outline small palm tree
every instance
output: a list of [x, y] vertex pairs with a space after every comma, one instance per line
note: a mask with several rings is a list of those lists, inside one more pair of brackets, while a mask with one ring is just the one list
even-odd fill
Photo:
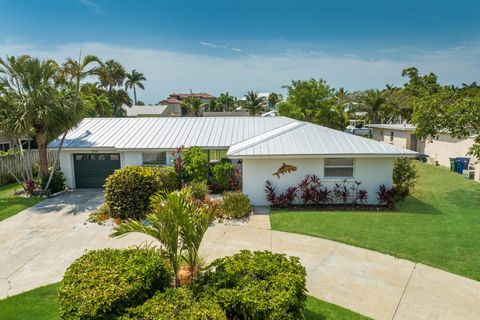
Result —
[[125, 88], [126, 90], [131, 89], [133, 89], [134, 95], [134, 102], [136, 106], [137, 104], [136, 87], [140, 88], [140, 89], [144, 90], [144, 86], [141, 82], [146, 80], [146, 79], [143, 74], [144, 73], [137, 72], [134, 68], [130, 74], [126, 74], [127, 79], [125, 82]]
[[244, 107], [248, 110], [249, 110], [249, 114], [252, 116], [259, 115], [264, 108], [265, 106], [265, 100], [263, 97], [259, 97], [258, 92], [250, 91], [245, 95]]
[[122, 237], [129, 233], [136, 232], [142, 233], [151, 236], [160, 242], [173, 269], [175, 276], [175, 286], [179, 286], [179, 275], [181, 260], [186, 262], [191, 272], [191, 280], [193, 280], [195, 273], [200, 267], [199, 247], [204, 235], [214, 218], [214, 211], [203, 207], [194, 200], [188, 191], [176, 191], [168, 194], [156, 194], [151, 199], [151, 213], [146, 217], [147, 222], [131, 220], [124, 222], [116, 227], [110, 237]]
[[190, 97], [182, 101], [182, 102], [180, 106], [187, 111], [187, 115], [192, 116], [199, 117], [199, 113], [201, 108], [203, 108], [207, 106], [207, 104], [203, 103], [201, 99], [196, 97]]

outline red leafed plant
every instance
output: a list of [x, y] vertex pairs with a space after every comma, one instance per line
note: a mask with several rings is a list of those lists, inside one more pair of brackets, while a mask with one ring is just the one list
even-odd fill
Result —
[[333, 192], [336, 198], [340, 200], [345, 204], [348, 203], [349, 200], [351, 196], [351, 193], [347, 185], [347, 181], [345, 179], [341, 185], [337, 183], [335, 185]]
[[298, 188], [298, 189], [300, 193], [300, 197], [303, 201], [304, 204], [315, 202], [317, 195], [318, 190], [322, 184], [320, 178], [317, 177], [319, 176], [313, 175], [306, 175], [303, 180], [299, 183]]
[[328, 190], [327, 187], [323, 187], [325, 188], [319, 188], [316, 194], [316, 196], [315, 201], [317, 205], [320, 204], [326, 204], [332, 201], [332, 190]]
[[285, 192], [281, 193], [276, 199], [276, 206], [280, 207], [281, 208], [287, 208], [291, 206], [296, 198], [297, 198], [297, 193], [296, 195], [298, 188], [296, 187], [288, 187]]
[[362, 189], [357, 191], [356, 199], [360, 202], [359, 203], [364, 205], [367, 204], [368, 198], [368, 192], [365, 190]]
[[272, 185], [272, 183], [268, 180], [267, 179], [265, 186], [266, 199], [271, 205], [275, 205], [276, 203], [277, 196], [276, 193], [276, 187]]
[[380, 203], [380, 204], [385, 205], [390, 208], [394, 208], [395, 206], [396, 194], [396, 190], [393, 188], [389, 188], [382, 184], [377, 192], [378, 199]]

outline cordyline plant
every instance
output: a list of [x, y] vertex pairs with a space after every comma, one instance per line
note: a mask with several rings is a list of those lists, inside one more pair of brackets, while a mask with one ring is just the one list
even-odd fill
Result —
[[199, 247], [204, 235], [215, 216], [215, 210], [210, 206], [204, 206], [200, 203], [194, 200], [190, 193], [185, 191], [176, 191], [168, 194], [158, 193], [151, 198], [151, 213], [147, 215], [146, 221], [131, 220], [124, 222], [116, 227], [110, 237], [122, 237], [129, 233], [136, 232], [142, 233], [150, 236], [158, 240], [164, 249], [164, 253], [172, 266], [175, 276], [174, 286], [180, 285], [179, 273], [182, 260], [186, 263], [190, 271], [190, 281], [192, 283], [201, 265], [201, 259], [199, 253]]

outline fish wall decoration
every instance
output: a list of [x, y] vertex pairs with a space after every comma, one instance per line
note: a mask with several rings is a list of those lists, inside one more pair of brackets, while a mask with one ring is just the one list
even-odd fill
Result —
[[280, 176], [280, 175], [284, 175], [285, 173], [289, 173], [297, 171], [297, 167], [283, 163], [282, 162], [282, 166], [274, 173], [271, 175], [276, 175], [279, 180]]

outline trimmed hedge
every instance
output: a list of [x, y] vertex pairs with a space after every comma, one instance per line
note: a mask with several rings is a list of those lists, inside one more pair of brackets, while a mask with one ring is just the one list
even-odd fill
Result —
[[231, 256], [215, 260], [208, 269], [197, 281], [194, 285], [196, 292], [203, 292], [203, 294], [215, 297], [222, 308], [226, 313], [228, 319], [304, 319], [304, 312], [306, 301], [306, 272], [304, 268], [296, 257], [288, 257], [282, 254], [275, 254], [267, 251], [261, 252], [244, 251]]
[[234, 219], [244, 219], [249, 217], [252, 211], [252, 207], [249, 199], [246, 195], [241, 192], [226, 192], [222, 195], [222, 199], [220, 205], [220, 209], [224, 214], [227, 218]]
[[168, 192], [177, 189], [179, 184], [177, 176], [173, 168], [167, 167], [154, 167], [132, 166], [116, 170], [113, 174], [106, 179], [105, 190], [105, 202], [109, 209], [111, 217], [124, 219], [131, 218], [136, 219], [143, 218], [149, 210], [149, 200], [152, 195], [159, 191], [164, 190]]
[[168, 320], [172, 319], [183, 320], [227, 320], [225, 313], [214, 299], [205, 297], [199, 298], [193, 296], [192, 291], [184, 287], [176, 289], [168, 289], [162, 293], [157, 293], [154, 297], [147, 301], [142, 305], [135, 308], [128, 309], [124, 316], [119, 319], [123, 320], [132, 319], [155, 320]]
[[60, 284], [59, 295], [60, 312], [62, 319], [108, 319], [121, 314], [127, 308], [141, 304], [154, 295], [156, 291], [163, 290], [170, 285], [173, 274], [158, 250], [150, 249], [103, 249], [105, 250], [90, 251], [75, 261], [67, 270]]

